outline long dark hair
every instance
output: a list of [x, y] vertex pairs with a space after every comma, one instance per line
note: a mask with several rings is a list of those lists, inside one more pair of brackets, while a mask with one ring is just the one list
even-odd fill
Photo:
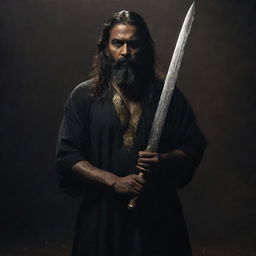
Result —
[[109, 72], [108, 56], [106, 54], [106, 47], [107, 49], [110, 34], [113, 27], [118, 24], [124, 24], [136, 26], [138, 36], [141, 42], [141, 55], [143, 58], [143, 64], [147, 74], [147, 81], [159, 81], [161, 76], [156, 67], [155, 56], [155, 48], [154, 43], [150, 34], [147, 26], [144, 20], [140, 15], [133, 11], [124, 10], [114, 14], [104, 25], [102, 32], [99, 38], [97, 52], [94, 58], [91, 75], [92, 83], [92, 95], [95, 97], [101, 97], [103, 92], [108, 86], [110, 77]]

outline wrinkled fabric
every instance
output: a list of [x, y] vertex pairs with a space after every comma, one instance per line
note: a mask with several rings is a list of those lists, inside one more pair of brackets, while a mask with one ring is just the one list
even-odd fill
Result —
[[178, 198], [176, 189], [184, 186], [190, 182], [201, 159], [206, 146], [206, 140], [197, 125], [195, 116], [183, 94], [176, 88], [174, 92], [159, 145], [159, 152], [168, 152], [174, 149], [179, 149], [185, 152], [187, 156], [185, 159], [173, 159], [168, 166], [163, 167], [149, 175], [143, 191], [139, 198], [136, 209], [128, 210], [127, 205], [131, 196], [116, 193], [113, 189], [87, 180], [74, 173], [70, 168], [79, 161], [87, 160], [97, 167], [121, 176], [137, 173], [135, 168], [139, 150], [145, 150], [161, 90], [155, 90], [153, 99], [144, 106], [137, 127], [135, 146], [128, 150], [123, 144], [123, 136], [125, 130], [116, 111], [112, 101], [112, 92], [107, 90], [103, 98], [91, 98], [90, 93], [90, 81], [86, 81], [76, 87], [70, 95], [65, 106], [65, 111], [58, 137], [56, 163], [60, 178], [61, 187], [67, 192], [73, 195], [82, 194], [83, 198], [77, 219], [72, 255], [77, 256], [158, 256], [166, 255], [185, 256], [191, 255], [191, 251], [188, 236], [182, 211]]

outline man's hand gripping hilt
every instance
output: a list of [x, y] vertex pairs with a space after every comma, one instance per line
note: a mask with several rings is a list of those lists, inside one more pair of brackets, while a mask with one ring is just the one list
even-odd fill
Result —
[[[136, 203], [138, 198], [138, 196], [137, 196], [133, 198], [129, 201], [128, 205], [128, 209], [131, 210], [135, 208], [136, 207]], [[138, 174], [138, 176], [142, 177], [143, 179], [145, 176], [145, 172], [144, 174], [141, 170]]]

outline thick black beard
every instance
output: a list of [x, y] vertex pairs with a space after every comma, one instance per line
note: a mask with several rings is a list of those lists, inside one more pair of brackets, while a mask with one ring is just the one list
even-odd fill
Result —
[[114, 62], [112, 66], [111, 75], [111, 81], [117, 85], [120, 89], [124, 89], [125, 90], [133, 87], [138, 79], [137, 68], [133, 60], [132, 62], [130, 59], [123, 58]]
[[116, 61], [112, 60], [111, 61], [111, 82], [120, 88], [121, 91], [129, 98], [134, 100], [138, 100], [142, 97], [146, 84], [146, 80], [144, 75], [143, 68], [139, 65], [137, 60], [133, 60], [126, 58], [122, 58]]

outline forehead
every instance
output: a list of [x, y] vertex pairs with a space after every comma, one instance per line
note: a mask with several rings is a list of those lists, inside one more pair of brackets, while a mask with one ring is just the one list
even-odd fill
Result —
[[121, 24], [116, 24], [112, 29], [110, 33], [110, 37], [109, 40], [118, 39], [123, 40], [127, 40], [134, 39], [136, 36], [137, 28], [135, 26], [131, 25]]

